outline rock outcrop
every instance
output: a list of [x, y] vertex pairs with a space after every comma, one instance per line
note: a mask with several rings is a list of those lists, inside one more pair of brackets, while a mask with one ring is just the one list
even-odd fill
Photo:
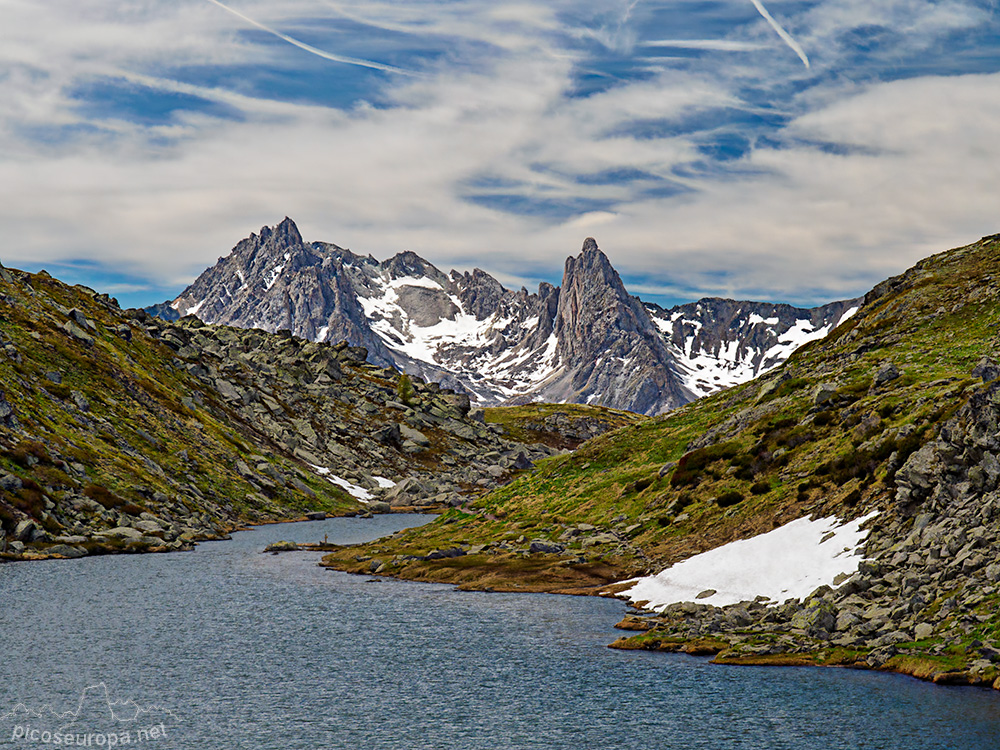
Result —
[[903, 671], [942, 683], [1000, 687], [1000, 644], [987, 635], [996, 617], [1000, 569], [994, 551], [1000, 543], [1000, 382], [975, 393], [953, 418], [941, 425], [937, 437], [911, 454], [895, 474], [894, 507], [874, 523], [857, 573], [837, 587], [822, 587], [805, 600], [769, 607], [766, 602], [747, 602], [722, 608], [690, 603], [671, 605], [659, 615], [629, 622], [655, 634], [617, 645], [683, 650], [689, 642], [712, 640], [723, 661], [765, 662], [770, 656], [777, 664], [798, 656], [840, 653], [837, 663]]
[[531, 400], [578, 403], [592, 403], [648, 414], [657, 414], [693, 400], [694, 394], [685, 387], [675, 368], [673, 355], [640, 301], [628, 294], [620, 277], [593, 238], [587, 238], [580, 256], [567, 258], [554, 324], [556, 370], [529, 393], [512, 401], [525, 403]]

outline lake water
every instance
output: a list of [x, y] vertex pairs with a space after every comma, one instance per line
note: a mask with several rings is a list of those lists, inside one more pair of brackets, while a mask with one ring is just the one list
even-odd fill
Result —
[[[113, 698], [170, 708], [177, 719], [162, 738], [142, 738], [142, 748], [289, 750], [331, 748], [384, 749], [629, 748], [819, 748], [995, 748], [1000, 746], [1000, 695], [989, 690], [935, 687], [906, 677], [836, 669], [723, 667], [689, 656], [615, 651], [605, 647], [620, 634], [612, 628], [626, 610], [621, 601], [593, 598], [459, 592], [446, 586], [369, 579], [320, 569], [317, 553], [260, 554], [265, 545], [275, 540], [357, 542], [377, 537], [427, 519], [399, 515], [263, 527], [183, 553], [0, 565], [0, 717], [20, 702], [35, 712], [47, 704], [59, 711], [75, 710], [85, 687], [104, 682]], [[0, 746], [53, 747], [14, 739], [9, 718]]]

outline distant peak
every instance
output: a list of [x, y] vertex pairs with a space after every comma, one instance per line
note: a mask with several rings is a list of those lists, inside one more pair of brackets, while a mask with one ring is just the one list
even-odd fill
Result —
[[590, 276], [597, 274], [609, 280], [617, 275], [605, 253], [601, 251], [595, 239], [589, 236], [583, 243], [582, 251], [579, 256], [566, 258], [566, 274], [573, 275], [578, 273]]
[[275, 233], [280, 239], [284, 241], [283, 244], [302, 244], [302, 238], [297, 226], [293, 220], [286, 216], [280, 224], [275, 228]]
[[258, 236], [253, 234], [234, 248], [240, 257], [251, 258], [259, 256], [267, 258], [275, 255], [279, 255], [304, 244], [300, 233], [294, 221], [286, 216], [283, 221], [273, 227], [267, 226], [262, 227]]

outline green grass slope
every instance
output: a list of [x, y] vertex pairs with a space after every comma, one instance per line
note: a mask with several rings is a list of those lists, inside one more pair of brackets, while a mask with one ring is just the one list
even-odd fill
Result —
[[[180, 548], [195, 540], [220, 535], [243, 523], [297, 517], [306, 511], [357, 512], [358, 504], [349, 496], [256, 438], [252, 425], [233, 420], [216, 395], [175, 361], [174, 353], [108, 298], [81, 287], [70, 287], [46, 275], [0, 269], [0, 390], [4, 417], [0, 424], [0, 548], [21, 538], [27, 553], [136, 550]], [[255, 483], [237, 468], [248, 462], [271, 464], [284, 480]], [[95, 533], [121, 528], [145, 514], [154, 522], [146, 532], [95, 537]], [[35, 530], [17, 534], [17, 527], [32, 521]]]
[[[896, 669], [943, 681], [992, 682], [1000, 652], [990, 645], [999, 631], [997, 577], [988, 549], [1000, 539], [1000, 521], [992, 511], [1000, 475], [1000, 431], [993, 413], [1000, 370], [977, 364], [1000, 347], [1000, 235], [929, 258], [870, 291], [860, 312], [826, 337], [799, 350], [780, 368], [759, 379], [687, 405], [660, 418], [638, 422], [588, 441], [573, 453], [543, 461], [536, 470], [421, 529], [404, 532], [364, 549], [344, 550], [328, 559], [335, 566], [357, 570], [359, 557], [377, 556], [385, 573], [475, 587], [592, 592], [608, 580], [657, 571], [692, 554], [755, 535], [806, 515], [857, 517], [877, 509], [865, 553], [871, 562], [847, 585], [780, 610], [761, 607], [732, 621], [749, 630], [757, 617], [771, 619], [763, 642], [732, 635], [740, 628], [700, 604], [666, 614], [651, 643], [681, 644], [709, 636], [732, 650], [724, 658], [793, 663], [846, 663]], [[802, 612], [833, 615], [805, 621]], [[453, 557], [427, 559], [434, 550]]]

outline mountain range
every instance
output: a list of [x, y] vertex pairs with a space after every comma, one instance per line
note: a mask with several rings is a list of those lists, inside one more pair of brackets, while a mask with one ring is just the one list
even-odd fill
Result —
[[277, 332], [285, 328], [298, 337], [315, 342], [343, 342], [366, 348], [371, 364], [390, 366], [470, 395], [476, 405], [522, 404], [539, 401], [598, 405], [655, 415], [748, 380], [779, 365], [799, 346], [822, 337], [857, 311], [859, 300], [840, 301], [807, 310], [786, 305], [711, 298], [667, 309], [630, 295], [616, 270], [593, 238], [587, 238], [579, 255], [567, 259], [561, 287], [542, 282], [536, 294], [508, 289], [483, 270], [444, 273], [413, 252], [402, 252], [382, 262], [326, 242], [305, 242], [294, 222], [287, 217], [275, 227], [265, 227], [239, 243], [176, 298], [147, 310], [169, 320], [192, 315], [207, 323]]

